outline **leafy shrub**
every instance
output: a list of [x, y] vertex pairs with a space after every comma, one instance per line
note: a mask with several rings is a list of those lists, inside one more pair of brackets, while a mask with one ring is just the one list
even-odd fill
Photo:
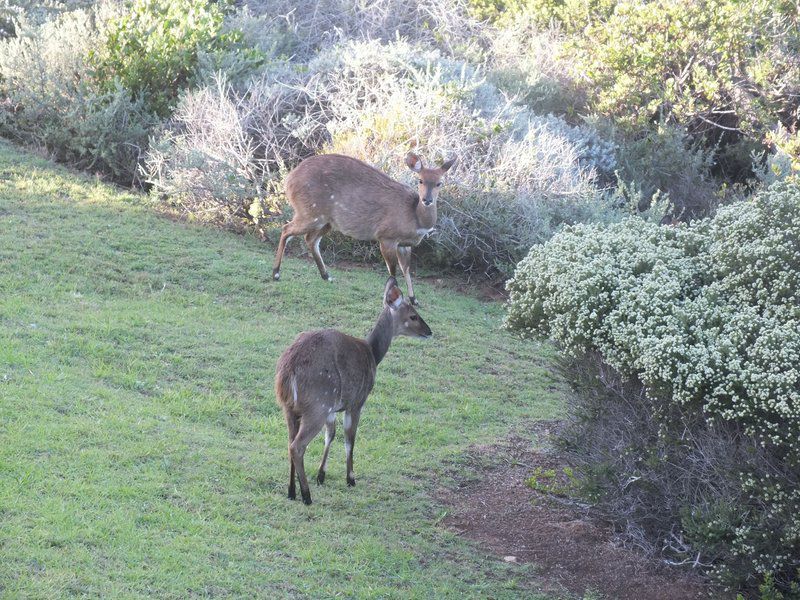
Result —
[[643, 130], [636, 136], [624, 140], [617, 145], [618, 174], [622, 181], [634, 184], [644, 199], [651, 199], [656, 193], [666, 195], [672, 203], [675, 217], [687, 219], [710, 215], [719, 201], [717, 194], [718, 185], [711, 174], [714, 158], [713, 152], [708, 151], [703, 144], [692, 140], [685, 130], [674, 126], [661, 125], [654, 129]]
[[[577, 225], [532, 249], [509, 283], [510, 300], [507, 327], [524, 333], [549, 335], [575, 355], [597, 352], [608, 365], [624, 377], [638, 379], [644, 387], [665, 444], [679, 444], [687, 422], [670, 418], [676, 410], [711, 429], [716, 421], [741, 432], [762, 455], [762, 459], [744, 463], [738, 479], [741, 508], [721, 539], [713, 529], [683, 520], [688, 551], [713, 554], [717, 574], [733, 585], [742, 585], [770, 571], [781, 585], [788, 585], [800, 563], [799, 545], [800, 481], [800, 290], [800, 186], [778, 183], [747, 201], [722, 208], [713, 219], [699, 220], [689, 226], [661, 227], [635, 218], [611, 225]], [[696, 514], [690, 498], [679, 498], [689, 515]]]
[[198, 56], [204, 54], [209, 58], [236, 47], [251, 61], [258, 62], [262, 58], [256, 49], [240, 47], [241, 35], [237, 30], [222, 31], [226, 4], [199, 0], [134, 0], [129, 9], [110, 21], [104, 30], [102, 44], [91, 52], [91, 61], [96, 81], [107, 90], [119, 85], [130, 92], [132, 96], [145, 102], [148, 109], [161, 117], [168, 116], [180, 93], [194, 84], [197, 78]]
[[141, 100], [133, 98], [128, 91], [117, 86], [101, 91], [86, 74], [89, 70], [86, 59], [98, 36], [98, 26], [107, 20], [114, 9], [107, 6], [96, 10], [67, 12], [50, 21], [21, 30], [19, 36], [0, 42], [0, 85], [5, 101], [0, 107], [0, 131], [9, 137], [44, 148], [56, 158], [82, 168], [110, 174], [115, 180], [129, 184], [135, 181], [138, 157], [146, 149], [148, 133], [155, 121]]
[[[583, 31], [572, 38], [576, 68], [592, 81], [593, 108], [625, 124], [641, 126], [654, 121], [667, 120], [690, 126], [695, 131], [712, 129], [714, 133], [761, 133], [778, 119], [790, 117], [800, 78], [796, 52], [799, 41], [796, 9], [792, 3], [755, 0], [744, 4], [735, 0], [665, 0], [644, 3], [631, 0], [608, 1], [596, 3], [548, 2], [568, 30]], [[587, 7], [593, 16], [586, 18]]]
[[218, 73], [222, 73], [233, 90], [241, 93], [245, 91], [251, 79], [262, 77], [265, 73], [283, 69], [289, 62], [289, 57], [293, 54], [295, 42], [291, 34], [285, 30], [285, 20], [279, 15], [273, 14], [254, 16], [246, 6], [225, 15], [221, 28], [221, 35], [233, 42], [224, 46], [198, 50], [195, 80], [197, 85], [212, 84]]

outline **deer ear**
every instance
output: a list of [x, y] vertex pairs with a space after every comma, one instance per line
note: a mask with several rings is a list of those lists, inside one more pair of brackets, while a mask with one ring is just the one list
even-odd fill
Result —
[[403, 300], [402, 292], [397, 284], [397, 280], [393, 277], [389, 277], [386, 284], [384, 299], [386, 305], [391, 308], [396, 309], [399, 307]]
[[420, 158], [415, 154], [413, 152], [409, 152], [406, 157], [405, 161], [407, 166], [412, 170], [418, 173], [422, 168], [422, 162]]
[[451, 168], [456, 162], [456, 158], [453, 158], [446, 161], [441, 165], [440, 169], [444, 172], [445, 172]]

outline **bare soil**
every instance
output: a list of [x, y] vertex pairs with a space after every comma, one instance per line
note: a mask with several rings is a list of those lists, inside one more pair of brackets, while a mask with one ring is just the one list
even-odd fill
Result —
[[593, 594], [605, 599], [630, 600], [689, 600], [720, 597], [705, 581], [698, 576], [675, 569], [619, 545], [611, 528], [589, 515], [588, 507], [553, 494], [532, 489], [526, 483], [537, 467], [563, 474], [560, 483], [567, 483], [563, 472], [564, 462], [551, 452], [537, 450], [529, 439], [513, 436], [502, 444], [473, 447], [468, 458], [468, 467], [455, 488], [441, 489], [440, 498], [450, 508], [444, 524], [459, 534], [476, 542], [507, 562], [520, 564], [529, 563], [535, 567], [527, 572], [532, 584], [543, 592], [565, 597]]

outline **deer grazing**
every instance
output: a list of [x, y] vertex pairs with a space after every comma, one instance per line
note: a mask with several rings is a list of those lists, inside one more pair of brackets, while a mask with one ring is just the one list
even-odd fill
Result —
[[384, 292], [384, 307], [374, 327], [364, 341], [332, 329], [301, 333], [278, 360], [275, 382], [276, 400], [283, 410], [288, 427], [290, 475], [288, 493], [290, 499], [296, 499], [295, 471], [299, 480], [302, 499], [305, 504], [311, 504], [311, 496], [304, 466], [304, 453], [311, 440], [325, 427], [325, 446], [317, 477], [317, 483], [323, 485], [330, 446], [335, 434], [336, 413], [344, 411], [344, 418], [347, 482], [350, 487], [355, 485], [353, 466], [353, 448], [361, 410], [373, 386], [377, 366], [386, 354], [393, 338], [399, 335], [427, 338], [432, 335], [430, 328], [403, 296], [394, 277], [389, 277]]
[[410, 302], [417, 306], [411, 279], [411, 246], [417, 245], [425, 236], [433, 231], [437, 218], [437, 195], [444, 175], [456, 160], [448, 160], [437, 168], [425, 168], [420, 158], [414, 153], [408, 153], [405, 164], [418, 175], [418, 187], [417, 191], [392, 179], [380, 171], [357, 159], [337, 154], [320, 155], [306, 159], [289, 174], [285, 181], [286, 197], [294, 209], [294, 218], [283, 227], [276, 255], [273, 276], [274, 280], [280, 280], [280, 267], [286, 244], [292, 236], [303, 235], [323, 279], [331, 280], [319, 250], [320, 239], [332, 229], [359, 240], [379, 240], [381, 253], [391, 276], [396, 276], [398, 262], [405, 278]]

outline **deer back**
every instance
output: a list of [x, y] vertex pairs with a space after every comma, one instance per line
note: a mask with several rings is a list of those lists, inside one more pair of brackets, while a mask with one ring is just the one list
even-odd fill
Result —
[[420, 215], [418, 194], [409, 187], [394, 180], [378, 170], [357, 159], [341, 155], [330, 154], [312, 157], [305, 160], [287, 176], [285, 184], [287, 197], [295, 211], [295, 219], [330, 223], [334, 229], [359, 240], [391, 239], [405, 240], [419, 238], [418, 230], [432, 228], [435, 224], [436, 218], [435, 205]]
[[376, 365], [372, 352], [364, 341], [334, 330], [329, 329], [301, 333], [278, 360], [275, 384], [277, 399], [285, 408], [298, 415], [323, 414], [361, 407], [374, 385]]

